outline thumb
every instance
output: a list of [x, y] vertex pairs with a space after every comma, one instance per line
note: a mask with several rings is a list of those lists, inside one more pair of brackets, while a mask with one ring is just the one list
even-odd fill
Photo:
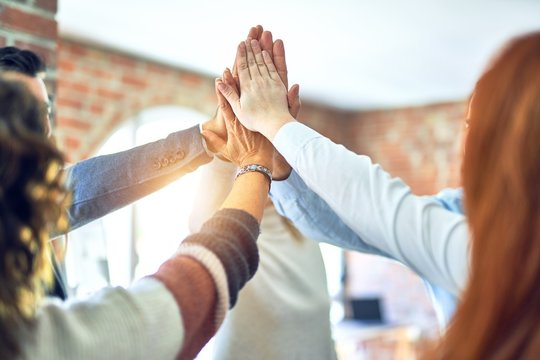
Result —
[[288, 92], [287, 97], [288, 102], [289, 106], [289, 111], [292, 116], [296, 119], [301, 107], [301, 103], [299, 95], [299, 86], [298, 84], [294, 84], [290, 89]]
[[225, 151], [226, 145], [226, 141], [218, 135], [212, 131], [208, 130], [202, 130], [201, 134], [205, 140], [208, 148], [211, 151], [215, 153], [221, 153]]
[[231, 106], [234, 112], [237, 116], [240, 109], [240, 100], [239, 96], [234, 89], [230, 86], [220, 81], [217, 85], [218, 89], [225, 98], [227, 101]]

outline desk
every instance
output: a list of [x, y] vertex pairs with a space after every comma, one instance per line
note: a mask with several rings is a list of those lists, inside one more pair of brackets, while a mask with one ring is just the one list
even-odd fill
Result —
[[415, 347], [415, 343], [420, 339], [421, 332], [418, 327], [411, 325], [368, 325], [352, 320], [345, 320], [333, 326], [333, 335], [339, 360], [413, 360], [417, 359]]

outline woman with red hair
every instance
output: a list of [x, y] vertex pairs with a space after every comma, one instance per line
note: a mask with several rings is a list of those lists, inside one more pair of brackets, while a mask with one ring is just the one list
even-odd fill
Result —
[[469, 128], [463, 166], [464, 197], [472, 240], [469, 280], [453, 322], [438, 352], [444, 359], [531, 359], [540, 357], [540, 32], [514, 40], [501, 54], [477, 83], [470, 107]]

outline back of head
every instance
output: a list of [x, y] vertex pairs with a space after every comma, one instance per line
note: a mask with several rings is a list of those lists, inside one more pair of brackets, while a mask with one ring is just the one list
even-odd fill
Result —
[[473, 242], [470, 280], [452, 326], [449, 330], [443, 348], [443, 358], [460, 359], [535, 359], [540, 353], [540, 244], [540, 32], [517, 38], [505, 48], [478, 82], [472, 99], [463, 171], [465, 202]]
[[51, 272], [48, 256], [48, 230], [53, 226], [64, 227], [65, 221], [66, 192], [62, 184], [61, 171], [63, 164], [63, 157], [47, 137], [36, 99], [28, 93], [24, 85], [0, 79], [0, 285], [0, 354], [0, 358], [12, 358], [19, 350], [15, 335], [16, 329], [31, 319], [37, 303], [43, 294], [43, 287], [51, 278]]
[[0, 49], [0, 72], [5, 72], [12, 71], [30, 76], [35, 77], [45, 72], [46, 69], [44, 61], [35, 53], [29, 50], [24, 50], [14, 47], [4, 47]]

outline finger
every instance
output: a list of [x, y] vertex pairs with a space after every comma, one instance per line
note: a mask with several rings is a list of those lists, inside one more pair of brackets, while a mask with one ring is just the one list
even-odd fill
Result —
[[301, 103], [299, 95], [299, 86], [298, 84], [294, 84], [289, 91], [287, 95], [288, 102], [289, 106], [289, 112], [296, 120], [301, 107]]
[[233, 88], [226, 84], [220, 81], [217, 85], [218, 89], [225, 98], [232, 108], [235, 114], [239, 112], [240, 108], [240, 100], [239, 95], [235, 92]]
[[263, 28], [262, 25], [257, 25], [256, 27], [257, 31], [256, 36], [251, 37], [254, 39], [255, 39], [259, 40], [264, 31], [263, 32]]
[[261, 48], [259, 43], [256, 39], [251, 41], [251, 46], [253, 51], [258, 70], [260, 75], [265, 76], [271, 75], [270, 74], [262, 54], [261, 52]]
[[217, 134], [209, 130], [204, 130], [200, 133], [204, 138], [208, 147], [212, 152], [217, 153], [221, 153], [225, 151], [226, 145], [227, 144], [225, 140], [217, 135]]
[[287, 72], [288, 74], [285, 56], [285, 52], [284, 45], [282, 40], [279, 39], [274, 42], [273, 49], [273, 61], [278, 73], [281, 80], [284, 84], [287, 89], [288, 87], [288, 79]]
[[218, 85], [220, 81], [216, 81], [215, 86], [216, 96], [217, 94], [218, 106], [219, 110], [225, 120], [230, 119], [235, 117], [235, 115], [232, 108], [225, 97], [223, 95], [218, 89]]
[[247, 55], [248, 51], [245, 42], [241, 42], [238, 47], [237, 51], [237, 55], [236, 62], [238, 69], [238, 82], [241, 89], [242, 82], [245, 83], [251, 79], [251, 75], [249, 67]]
[[261, 36], [259, 42], [260, 46], [262, 49], [267, 51], [272, 59], [273, 59], [273, 42], [272, 33], [269, 31], [264, 31]]
[[[251, 80], [255, 76], [260, 75], [253, 51], [251, 43], [253, 41], [250, 39], [245, 42], [245, 45], [247, 57], [247, 64], [249, 69], [249, 73], [251, 76]], [[242, 78], [239, 79], [242, 81]]]
[[237, 122], [236, 117], [230, 117], [224, 119], [227, 135], [227, 139], [235, 138], [237, 136], [235, 131], [235, 127]]
[[270, 77], [270, 78], [275, 79], [279, 81], [278, 78], [279, 76], [270, 56], [267, 51], [263, 51], [262, 55], [265, 66], [267, 70], [267, 72]]
[[240, 94], [240, 90], [238, 86], [239, 85], [234, 78], [231, 72], [227, 67], [223, 74], [223, 77], [222, 81], [224, 82], [235, 89], [236, 93]]
[[249, 38], [258, 39], [260, 35], [260, 30], [259, 26], [261, 25], [257, 25], [256, 27], [251, 27], [249, 32], [247, 36], [247, 38]]
[[[259, 40], [260, 39], [262, 34], [263, 34], [263, 27], [260, 25], [258, 25], [254, 27], [251, 27], [249, 31], [246, 39], [255, 39]], [[237, 78], [237, 68], [236, 61], [233, 65], [233, 69], [232, 72], [235, 78], [236, 76]]]

